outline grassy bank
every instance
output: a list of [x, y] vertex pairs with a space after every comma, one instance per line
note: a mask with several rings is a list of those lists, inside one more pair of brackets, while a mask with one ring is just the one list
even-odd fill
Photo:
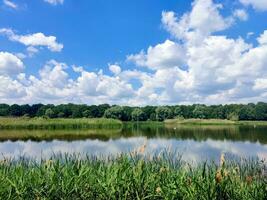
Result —
[[84, 118], [76, 119], [55, 119], [35, 118], [0, 118], [0, 129], [53, 129], [88, 129], [109, 128], [119, 128], [122, 126], [122, 122], [118, 120], [101, 118], [93, 119]]
[[267, 199], [267, 189], [266, 164], [257, 160], [247, 160], [225, 161], [223, 156], [220, 165], [203, 163], [193, 167], [188, 164], [183, 162], [178, 158], [174, 160], [166, 154], [145, 160], [140, 155], [130, 158], [126, 155], [115, 158], [91, 158], [79, 159], [75, 156], [67, 156], [60, 158], [55, 158], [41, 162], [29, 161], [25, 159], [15, 160], [2, 160], [0, 163], [0, 196], [4, 199], [117, 199], [214, 199]]
[[267, 121], [235, 121], [219, 119], [169, 119], [164, 121], [166, 125], [167, 124], [174, 124], [180, 125], [178, 124], [187, 125], [243, 125], [260, 126], [267, 126]]

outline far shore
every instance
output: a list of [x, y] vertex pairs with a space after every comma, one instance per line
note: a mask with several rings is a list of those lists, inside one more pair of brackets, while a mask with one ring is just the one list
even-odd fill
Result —
[[240, 125], [257, 126], [267, 126], [267, 121], [235, 121], [223, 119], [168, 119], [164, 121], [165, 124], [172, 125]]
[[267, 121], [235, 121], [219, 119], [168, 119], [162, 122], [156, 121], [138, 121], [124, 122], [116, 119], [98, 118], [54, 118], [54, 119], [38, 117], [34, 118], [15, 117], [0, 117], [0, 130], [14, 130], [18, 129], [33, 130], [53, 130], [76, 129], [120, 129], [123, 125], [132, 124], [139, 124], [143, 126], [153, 126], [157, 125], [164, 126], [190, 125], [197, 125], [220, 126], [238, 125], [257, 126], [267, 126]]

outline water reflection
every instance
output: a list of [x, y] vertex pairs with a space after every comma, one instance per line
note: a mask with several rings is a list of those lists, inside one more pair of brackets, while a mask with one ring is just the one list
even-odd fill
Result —
[[127, 125], [121, 130], [65, 131], [0, 131], [0, 149], [1, 157], [13, 157], [26, 156], [38, 158], [43, 157], [47, 158], [54, 154], [63, 153], [75, 153], [97, 155], [115, 155], [124, 152], [130, 152], [136, 149], [147, 140], [147, 144], [146, 153], [152, 154], [157, 153], [169, 147], [182, 153], [184, 160], [191, 161], [198, 161], [210, 159], [219, 159], [221, 152], [233, 154], [237, 156], [246, 157], [257, 156], [261, 158], [267, 159], [267, 136], [266, 127], [262, 127], [216, 126], [197, 126], [191, 127], [187, 126], [171, 127], [165, 127], [161, 125], [154, 126], [132, 125]]

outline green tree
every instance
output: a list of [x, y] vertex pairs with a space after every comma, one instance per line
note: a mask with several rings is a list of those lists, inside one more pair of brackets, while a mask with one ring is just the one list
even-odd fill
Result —
[[125, 114], [124, 113], [124, 109], [120, 106], [114, 106], [110, 108], [105, 111], [104, 116], [106, 118], [110, 118], [122, 120], [123, 119]]
[[58, 118], [64, 118], [65, 117], [65, 113], [63, 112], [59, 112], [57, 115]]
[[54, 118], [55, 117], [55, 113], [54, 112], [52, 109], [53, 108], [48, 108], [45, 112], [45, 116], [49, 118]]
[[258, 120], [267, 120], [267, 103], [259, 102], [258, 102], [255, 107], [255, 118]]
[[92, 118], [93, 117], [91, 111], [89, 110], [85, 110], [83, 113], [83, 117], [90, 118]]
[[135, 108], [132, 112], [131, 114], [133, 122], [134, 121], [142, 121], [146, 120], [146, 118], [145, 113], [141, 110], [143, 109], [138, 108]]
[[9, 114], [9, 105], [7, 104], [0, 104], [0, 116], [8, 116]]
[[174, 109], [174, 116], [177, 117], [183, 117], [183, 113], [181, 107], [180, 106], [176, 106]]
[[18, 104], [14, 104], [10, 106], [9, 111], [9, 115], [17, 117], [20, 116], [24, 115], [23, 114], [21, 107], [22, 106], [16, 105]]
[[193, 117], [196, 118], [202, 119], [206, 118], [206, 113], [205, 115], [206, 107], [203, 105], [196, 105], [194, 110], [193, 111]]
[[159, 106], [161, 107], [157, 107], [155, 111], [156, 111], [156, 119], [159, 121], [165, 121], [163, 120], [167, 119], [171, 118], [172, 114], [171, 109], [165, 106]]
[[240, 109], [239, 114], [239, 119], [242, 120], [254, 120], [256, 118], [255, 105], [253, 104], [247, 104], [249, 105], [245, 105]]
[[228, 113], [227, 118], [228, 120], [237, 121], [239, 120], [239, 115], [237, 113], [233, 112], [229, 114]]

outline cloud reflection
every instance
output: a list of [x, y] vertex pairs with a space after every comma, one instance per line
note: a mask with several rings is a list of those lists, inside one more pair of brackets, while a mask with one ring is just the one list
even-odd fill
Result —
[[[133, 137], [131, 138], [122, 138], [114, 140], [102, 141], [97, 139], [93, 140], [88, 139], [88, 140], [73, 141], [71, 142], [55, 140], [49, 142], [45, 141], [40, 142], [28, 141], [18, 141], [14, 142], [10, 141], [1, 142], [0, 147], [1, 157], [16, 157], [25, 156], [35, 158], [48, 158], [54, 154], [67, 153], [71, 154], [74, 153], [78, 153], [82, 155], [86, 154], [99, 156], [102, 155], [116, 155], [120, 153], [127, 153], [136, 149], [142, 145], [146, 139], [146, 137]], [[246, 157], [258, 156], [260, 158], [267, 159], [267, 145], [263, 145], [259, 143], [244, 142], [218, 141], [210, 139], [199, 142], [192, 140], [163, 139], [161, 138], [153, 138], [147, 140], [146, 153], [155, 154], [167, 148], [170, 148], [182, 154], [184, 160], [189, 161], [198, 162], [198, 161], [211, 159], [217, 160], [222, 152], [231, 154], [235, 156]]]

